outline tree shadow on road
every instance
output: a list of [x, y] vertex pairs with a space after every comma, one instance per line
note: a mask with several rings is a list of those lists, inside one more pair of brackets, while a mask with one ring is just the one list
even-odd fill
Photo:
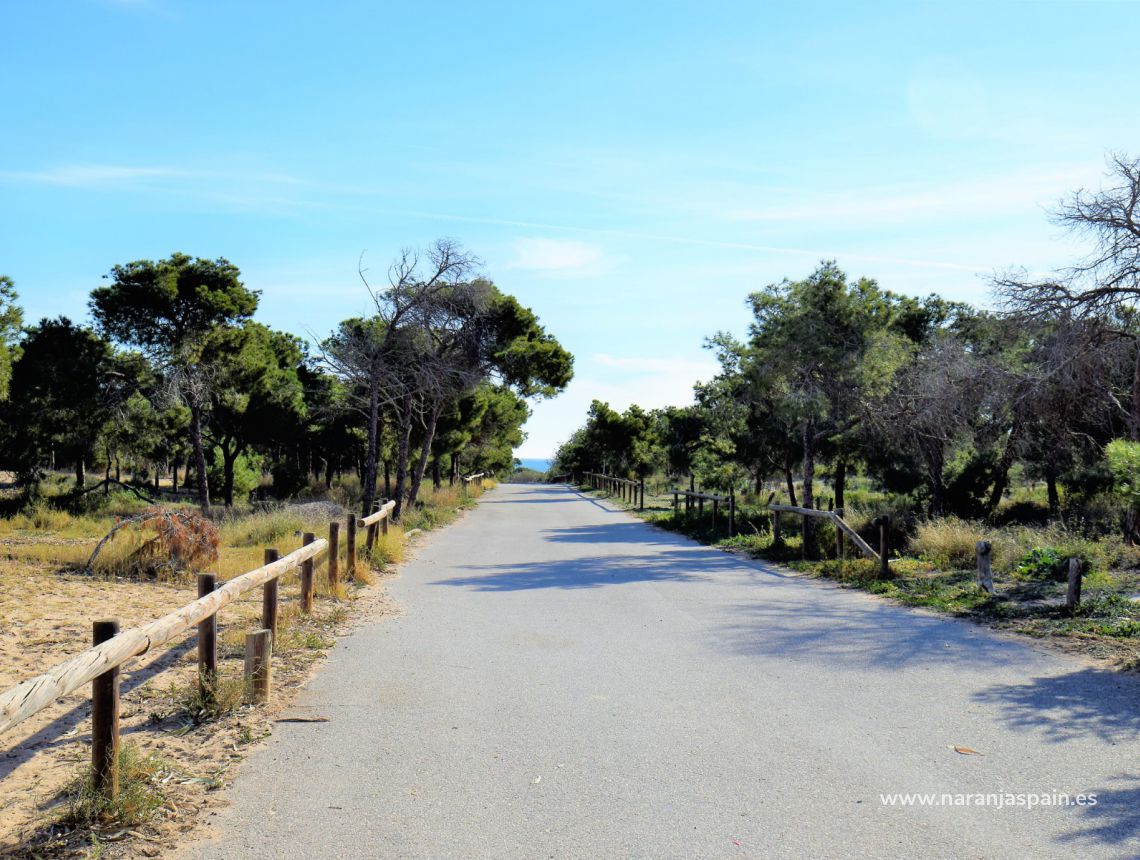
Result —
[[1092, 735], [1110, 743], [1133, 743], [1140, 732], [1140, 683], [1134, 677], [1113, 671], [1093, 668], [1082, 668], [1065, 674], [1034, 677], [1021, 683], [994, 685], [974, 694], [976, 701], [995, 707], [1000, 718], [1010, 727], [1019, 731], [1036, 733], [1046, 743], [1060, 743]]
[[1093, 851], [1095, 845], [1132, 846], [1133, 852], [1130, 856], [1140, 856], [1140, 777], [1129, 775], [1121, 775], [1112, 780], [1107, 787], [1076, 787], [1068, 793], [1096, 793], [1096, 805], [1077, 806], [1080, 821], [1078, 828], [1059, 838], [1060, 842], [1081, 844]]
[[646, 581], [695, 581], [711, 579], [716, 572], [706, 561], [696, 559], [690, 552], [657, 550], [650, 554], [612, 554], [566, 560], [464, 566], [462, 570], [475, 571], [471, 575], [440, 580], [432, 584], [465, 587], [480, 591], [513, 591], [545, 588], [584, 589]]
[[1028, 651], [991, 637], [986, 631], [955, 621], [927, 616], [838, 589], [790, 578], [782, 582], [769, 580], [769, 585], [776, 586], [756, 595], [756, 600], [727, 607], [717, 631], [719, 642], [736, 654], [824, 665], [831, 669], [862, 671], [869, 668], [887, 670], [922, 664], [951, 664], [975, 667], [989, 667], [1026, 662]]

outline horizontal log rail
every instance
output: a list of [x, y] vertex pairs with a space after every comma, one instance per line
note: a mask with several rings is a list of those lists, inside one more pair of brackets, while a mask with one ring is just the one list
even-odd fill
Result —
[[601, 473], [584, 472], [585, 483], [594, 489], [608, 492], [631, 505], [637, 505], [639, 510], [644, 510], [644, 498], [645, 492], [644, 479], [634, 480], [626, 479]]
[[876, 518], [871, 523], [879, 529], [880, 549], [878, 553], [842, 518], [842, 510], [821, 510], [791, 505], [776, 504], [769, 502], [768, 507], [773, 516], [772, 528], [774, 541], [780, 540], [781, 530], [780, 513], [789, 513], [799, 515], [806, 519], [810, 517], [829, 520], [836, 525], [836, 558], [843, 558], [843, 539], [845, 534], [865, 557], [879, 563], [881, 576], [885, 578], [890, 575], [888, 546], [890, 518], [885, 516]]
[[395, 507], [395, 500], [391, 500], [381, 505], [376, 511], [366, 517], [358, 518], [357, 523], [357, 528], [366, 528], [378, 523], [390, 517]]
[[320, 538], [286, 556], [233, 579], [210, 593], [163, 617], [141, 627], [123, 631], [92, 648], [63, 662], [42, 675], [26, 680], [0, 694], [0, 734], [9, 730], [59, 699], [131, 659], [153, 650], [215, 615], [221, 609], [243, 595], [315, 559], [327, 550], [329, 542]]
[[736, 503], [734, 494], [724, 495], [713, 494], [692, 490], [687, 490], [680, 488], [673, 488], [665, 491], [673, 496], [673, 508], [675, 517], [679, 515], [680, 509], [680, 499], [684, 497], [686, 514], [691, 513], [696, 506], [698, 518], [704, 515], [704, 504], [706, 500], [712, 503], [711, 508], [712, 526], [715, 533], [722, 504], [727, 506], [728, 537], [733, 537], [736, 533]]

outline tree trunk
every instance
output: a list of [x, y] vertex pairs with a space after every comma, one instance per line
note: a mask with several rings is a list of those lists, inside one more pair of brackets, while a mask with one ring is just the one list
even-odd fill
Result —
[[1004, 450], [995, 470], [994, 484], [984, 512], [987, 517], [992, 517], [997, 510], [1008, 484], [1009, 471], [1013, 464], [1016, 450], [1017, 428], [1016, 424], [1010, 433]]
[[391, 476], [391, 460], [387, 458], [383, 461], [384, 473], [384, 495], [386, 499], [390, 499], [392, 497]]
[[179, 459], [173, 459], [171, 466], [171, 484], [173, 492], [177, 494], [180, 463]]
[[789, 497], [789, 502], [791, 506], [798, 506], [794, 483], [794, 478], [790, 462], [786, 460], [784, 469], [785, 473], [786, 485]]
[[1140, 338], [1136, 338], [1135, 343], [1136, 352], [1134, 362], [1134, 374], [1132, 384], [1130, 410], [1128, 423], [1129, 427], [1129, 437], [1131, 441], [1140, 441]]
[[334, 479], [335, 471], [333, 460], [330, 457], [326, 462], [324, 482], [326, 490], [331, 488]]
[[408, 503], [409, 507], [415, 504], [430, 455], [430, 451], [438, 421], [439, 414], [442, 410], [442, 404], [433, 407], [424, 431], [424, 436], [421, 446], [420, 456], [414, 472], [408, 497]]
[[203, 419], [201, 407], [196, 403], [191, 405], [190, 439], [193, 450], [195, 463], [198, 503], [204, 514], [209, 515], [210, 511], [206, 456], [202, 436], [202, 427]]
[[845, 508], [845, 494], [847, 463], [844, 459], [840, 459], [836, 465], [834, 479], [834, 486], [835, 498], [834, 505], [836, 509], [840, 509]]
[[1056, 470], [1051, 465], [1047, 465], [1045, 471], [1047, 487], [1048, 501], [1050, 517], [1055, 518], [1060, 515], [1060, 506]]
[[458, 452], [456, 452], [451, 454], [450, 461], [450, 486], [454, 486], [459, 478], [459, 462], [460, 456]]
[[[815, 440], [815, 427], [814, 420], [806, 420], [802, 428], [803, 460], [803, 507], [811, 509], [814, 505]], [[814, 517], [804, 517], [803, 530], [803, 553], [805, 558], [811, 559], [815, 558], [814, 535]]]
[[408, 462], [410, 454], [410, 442], [413, 420], [412, 411], [413, 407], [410, 398], [406, 398], [400, 415], [398, 431], [396, 483], [394, 497], [396, 503], [392, 515], [394, 521], [399, 521], [404, 505], [404, 497], [408, 476]]
[[220, 447], [223, 456], [224, 502], [227, 509], [232, 509], [234, 492], [234, 469], [240, 447], [235, 444], [231, 450], [224, 442]]
[[85, 482], [86, 478], [85, 473], [85, 465], [84, 458], [82, 455], [77, 458], [76, 465], [76, 489], [83, 489], [85, 486]]
[[433, 486], [437, 491], [441, 486], [442, 481], [441, 474], [441, 457], [436, 457], [433, 461], [432, 472]]
[[367, 516], [372, 512], [377, 476], [377, 468], [379, 437], [379, 404], [380, 398], [379, 383], [373, 379], [370, 383], [370, 396], [367, 433], [367, 444], [362, 497], [362, 515]]

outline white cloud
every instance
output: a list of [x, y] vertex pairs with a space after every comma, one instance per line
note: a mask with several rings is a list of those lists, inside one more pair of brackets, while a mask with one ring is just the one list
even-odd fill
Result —
[[560, 274], [583, 274], [596, 272], [604, 256], [602, 249], [597, 245], [575, 240], [551, 239], [519, 239], [514, 242], [514, 258], [507, 264], [508, 268]]

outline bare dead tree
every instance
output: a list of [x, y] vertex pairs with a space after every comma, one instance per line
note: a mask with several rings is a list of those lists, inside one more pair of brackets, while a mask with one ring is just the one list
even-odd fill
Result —
[[[1140, 440], [1140, 330], [1135, 323], [1136, 303], [1140, 296], [1140, 213], [1136, 212], [1140, 196], [1140, 160], [1114, 155], [1109, 159], [1109, 183], [1097, 191], [1079, 190], [1059, 206], [1054, 221], [1092, 240], [1092, 250], [1084, 259], [1046, 279], [1034, 279], [1024, 270], [1009, 271], [993, 280], [994, 293], [1008, 312], [1024, 319], [1052, 326], [1068, 326], [1084, 340], [1072, 348], [1076, 356], [1110, 347], [1117, 350], [1124, 341], [1132, 352], [1132, 373], [1125, 388], [1108, 388], [1103, 391], [1124, 418], [1130, 440]], [[1062, 373], [1067, 358], [1050, 370]]]

